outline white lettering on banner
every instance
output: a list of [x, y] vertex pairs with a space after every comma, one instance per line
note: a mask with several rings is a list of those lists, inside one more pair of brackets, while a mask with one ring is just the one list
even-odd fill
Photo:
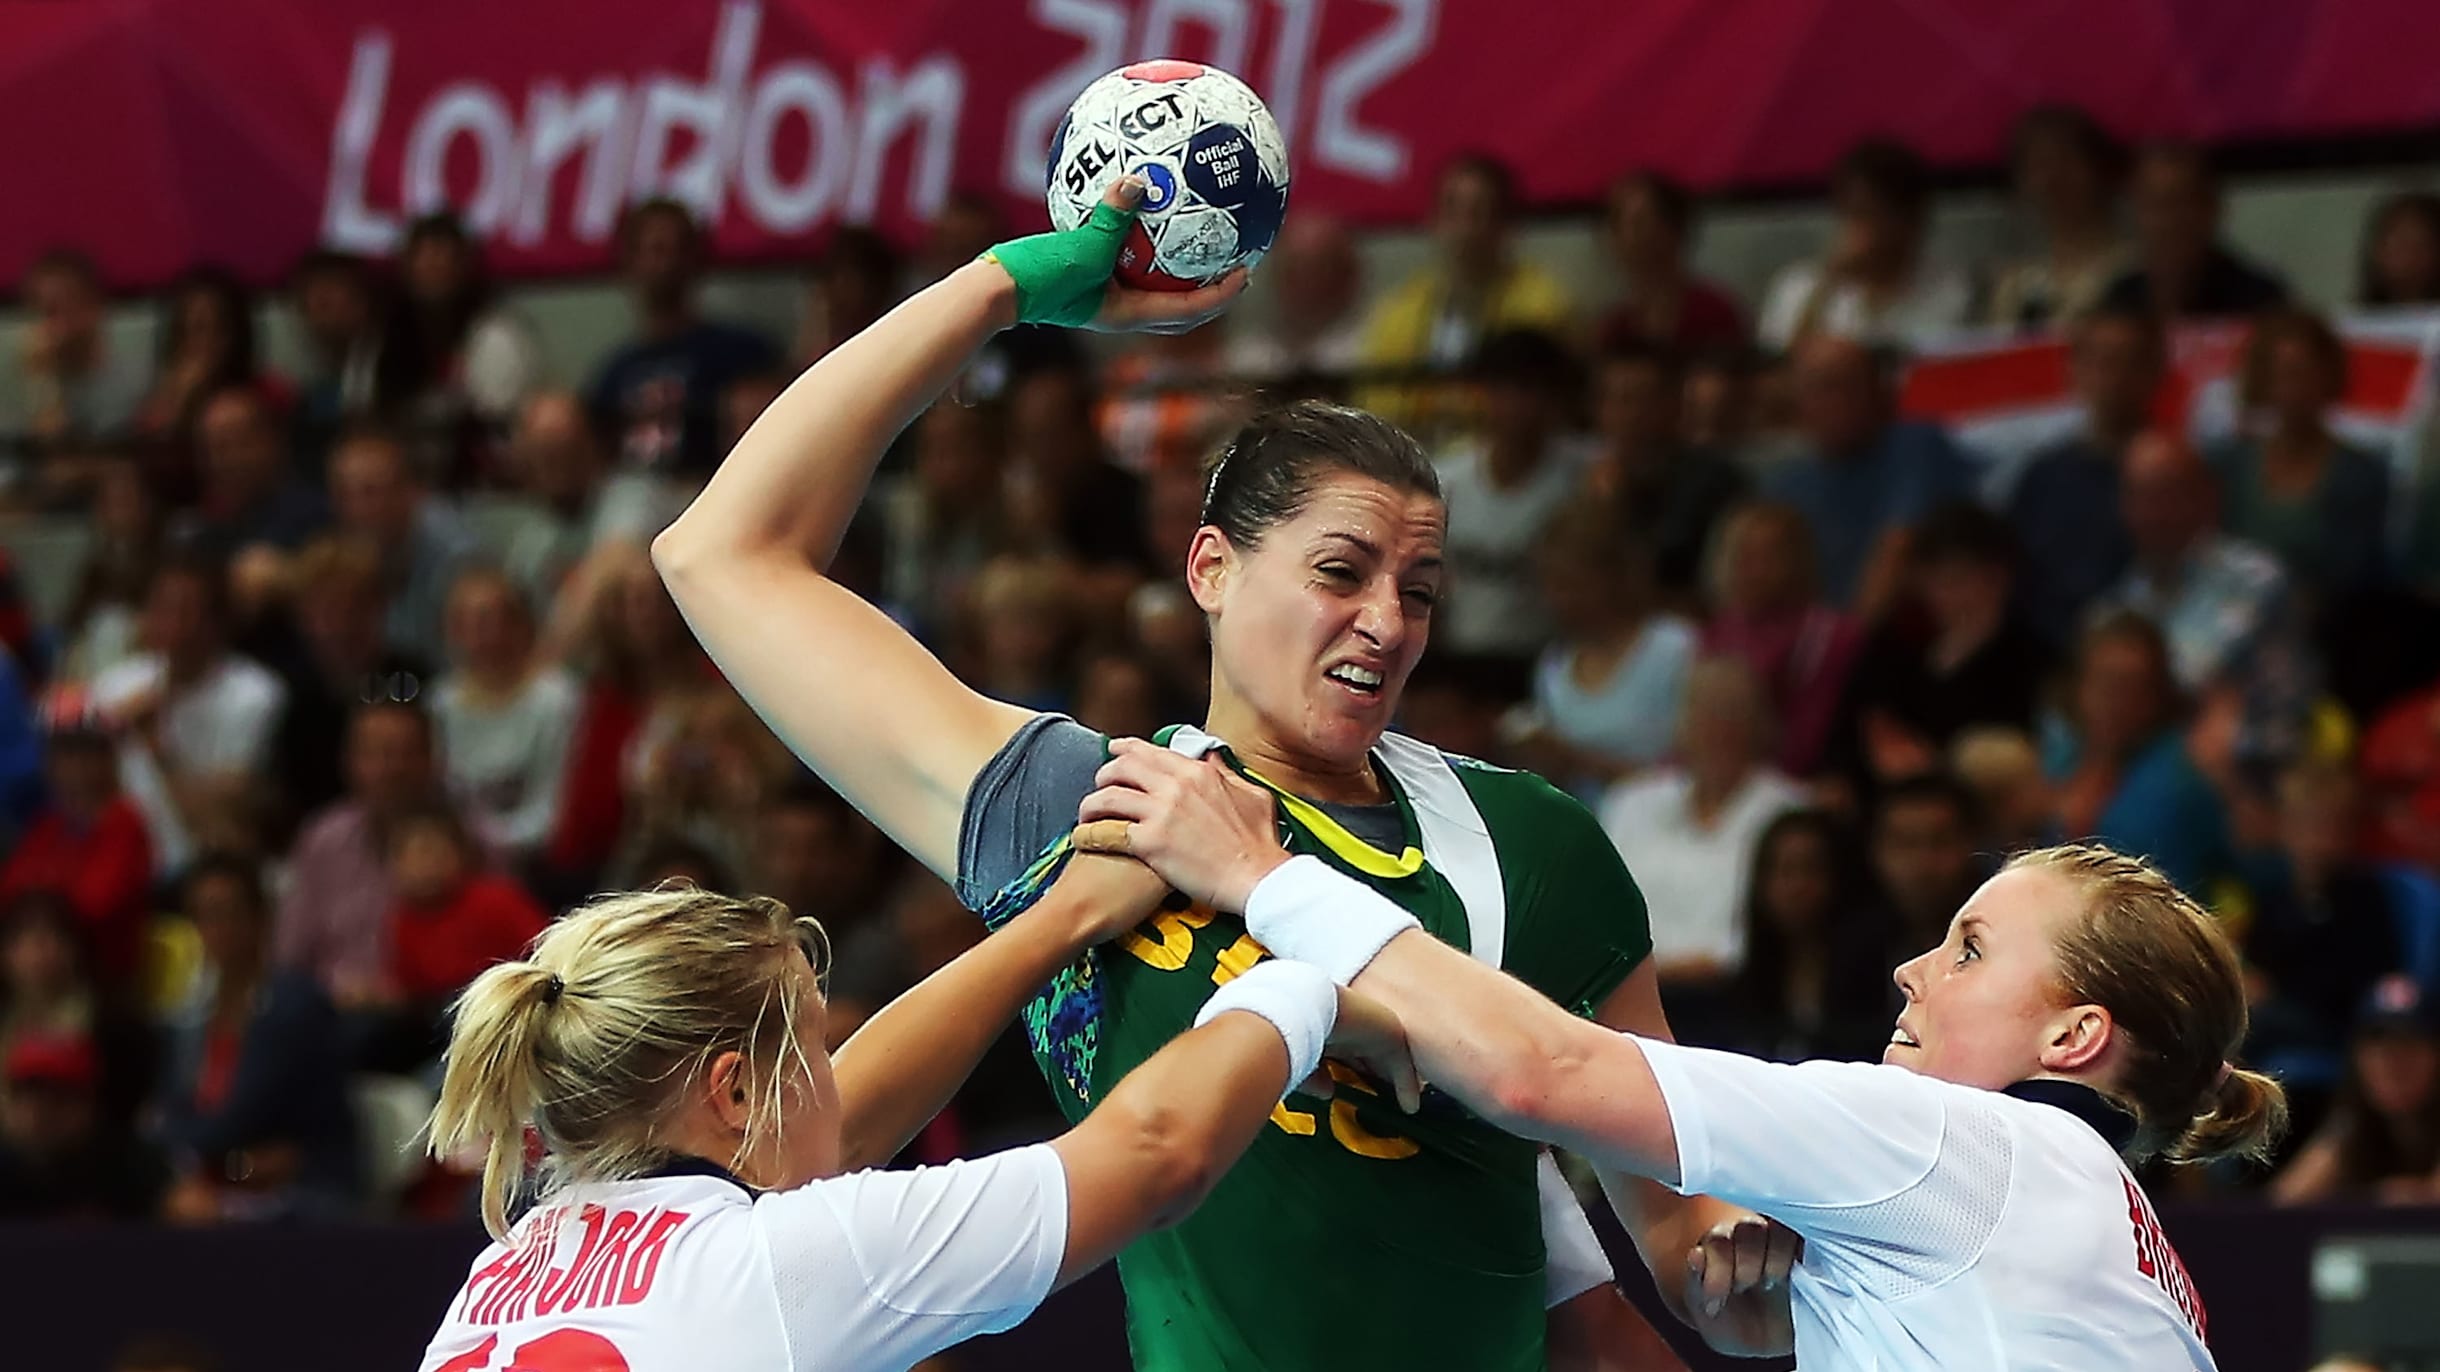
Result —
[[[727, 210], [732, 180], [743, 216], [768, 233], [800, 234], [838, 213], [861, 220], [878, 216], [889, 158], [898, 143], [911, 142], [904, 193], [907, 215], [927, 219], [946, 201], [967, 83], [954, 56], [929, 53], [904, 62], [876, 58], [860, 64], [852, 94], [829, 68], [800, 58], [753, 72], [762, 9], [752, 0], [732, 0], [719, 12], [704, 78], [596, 76], [577, 86], [555, 76], [533, 80], [518, 120], [515, 93], [463, 79], [432, 93], [405, 122], [398, 185], [385, 201], [370, 183], [373, 153], [382, 141], [395, 47], [390, 33], [365, 29], [356, 38], [332, 140], [322, 217], [322, 240], [342, 250], [379, 254], [396, 248], [402, 217], [458, 202], [475, 232], [532, 248], [562, 230], [583, 244], [606, 241], [622, 205], [653, 194], [670, 194], [713, 223]], [[791, 113], [805, 120], [811, 141], [802, 173], [786, 178], [774, 164], [776, 131]], [[450, 195], [449, 156], [461, 142], [470, 145], [476, 172], [471, 195]], [[554, 184], [572, 159], [583, 166], [562, 226]]]
[[854, 176], [846, 213], [851, 220], [871, 220], [877, 213], [881, 181], [890, 146], [916, 118], [923, 120], [922, 142], [918, 145], [906, 197], [910, 214], [928, 220], [946, 203], [965, 86], [962, 69], [948, 58], [935, 55], [917, 63], [903, 75], [888, 58], [864, 61], [858, 74], [863, 117], [858, 121]]
[[1168, 56], [1185, 50], [1177, 31], [1187, 23], [1198, 23], [1212, 31], [1213, 39], [1204, 61], [1231, 73], [1245, 74], [1252, 20], [1246, 0], [1151, 0], [1144, 13], [1140, 39], [1131, 49], [1147, 56]]
[[1049, 148], [1054, 132], [1069, 105], [1086, 84], [1123, 62], [1130, 15], [1117, 0], [1031, 0], [1028, 13], [1040, 25], [1085, 41], [1084, 51], [1024, 89], [1011, 107], [1001, 167], [1002, 186], [1011, 194], [1029, 198], [1042, 194]]
[[440, 90], [417, 123], [406, 147], [401, 198], [408, 211], [420, 214], [449, 204], [445, 173], [448, 150], [461, 133], [472, 137], [480, 170], [476, 192], [462, 203], [469, 229], [485, 237], [504, 224], [519, 192], [520, 171], [515, 120], [506, 105], [493, 90], [479, 83], [459, 82]]
[[[1265, 80], [1258, 87], [1295, 155], [1296, 166], [1324, 169], [1387, 185], [1406, 175], [1411, 153], [1406, 140], [1359, 120], [1363, 101], [1422, 57], [1434, 38], [1439, 0], [1365, 0], [1393, 11], [1381, 25], [1319, 68], [1312, 136], [1302, 138], [1297, 123], [1304, 106], [1323, 0], [1270, 0], [1276, 16]], [[1246, 76], [1256, 30], [1256, 0], [1148, 0], [1138, 12], [1122, 0], [1031, 0], [1029, 14], [1039, 25], [1084, 42], [1077, 56], [1026, 88], [1012, 107], [1000, 165], [1004, 190], [1028, 198], [1041, 194], [1044, 160], [1053, 131], [1078, 90], [1131, 55], [1195, 57]], [[1179, 36], [1192, 27], [1211, 33], [1209, 47], [1189, 48]]]
[[[848, 137], [849, 116], [845, 97], [825, 70], [811, 63], [789, 63], [775, 69], [760, 81], [748, 121], [748, 150], [742, 167], [741, 188], [750, 217], [778, 233], [798, 233], [818, 222], [836, 201], [847, 170], [843, 153]], [[779, 121], [790, 112], [802, 115], [809, 126], [810, 142], [804, 175], [793, 185], [784, 183], [770, 160]]]
[[542, 242], [548, 230], [554, 180], [563, 162], [581, 147], [586, 153], [572, 221], [577, 239], [600, 242], [612, 232], [626, 180], [614, 172], [627, 164], [624, 151], [631, 129], [620, 83], [606, 79], [593, 82], [572, 97], [561, 83], [547, 80], [537, 83], [529, 99], [526, 158], [522, 192], [507, 234], [511, 242], [526, 248]]
[[[744, 107], [742, 96], [760, 23], [760, 7], [752, 3], [725, 4], [714, 39], [711, 78], [699, 86], [668, 77], [654, 79], [645, 90], [645, 106], [634, 144], [629, 186], [641, 194], [666, 194], [686, 204], [706, 223], [719, 218], [734, 138], [735, 113]], [[683, 127], [695, 135], [695, 147], [675, 169], [665, 165], [671, 133]]]
[[1371, 92], [1420, 57], [1429, 46], [1436, 19], [1437, 0], [1379, 0], [1397, 12], [1393, 20], [1334, 64], [1321, 83], [1310, 153], [1315, 160], [1338, 170], [1386, 184], [1398, 180], [1406, 170], [1409, 149], [1403, 139], [1357, 124], [1354, 109]]

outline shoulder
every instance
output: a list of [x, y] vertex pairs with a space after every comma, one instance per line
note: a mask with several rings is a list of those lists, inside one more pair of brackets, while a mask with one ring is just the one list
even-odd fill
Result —
[[286, 689], [280, 677], [268, 668], [251, 658], [236, 654], [224, 658], [219, 677], [223, 689], [234, 698], [250, 703], [273, 703], [284, 697]]
[[2276, 556], [2263, 547], [2241, 539], [2223, 536], [2212, 542], [2208, 556], [2216, 578], [2233, 588], [2265, 598], [2274, 596], [2284, 591], [2287, 585], [2286, 575]]
[[552, 708], [573, 708], [583, 695], [575, 677], [562, 668], [554, 666], [546, 669], [536, 675], [529, 687], [529, 694], [535, 704]]
[[144, 653], [124, 659], [103, 670], [93, 678], [88, 692], [97, 705], [107, 707], [151, 689], [162, 680], [164, 669], [161, 659], [156, 654]]
[[1653, 815], [1674, 806], [1683, 792], [1683, 779], [1672, 770], [1663, 769], [1613, 785], [1601, 797], [1598, 817], [1603, 827], [1612, 833], [1644, 823]]

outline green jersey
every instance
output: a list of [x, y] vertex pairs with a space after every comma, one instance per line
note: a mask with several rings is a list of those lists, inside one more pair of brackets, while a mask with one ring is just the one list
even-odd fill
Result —
[[[1436, 1092], [1410, 1117], [1353, 1070], [1330, 1063], [1331, 1097], [1292, 1092], [1245, 1155], [1183, 1225], [1141, 1239], [1119, 1256], [1135, 1365], [1150, 1371], [1458, 1367], [1474, 1372], [1523, 1372], [1544, 1367], [1544, 1261], [1533, 1144], [1498, 1131]], [[1494, 768], [1391, 735], [1374, 752], [1393, 794], [1406, 848], [1395, 858], [1356, 839], [1316, 806], [1283, 800], [1282, 835], [1291, 852], [1313, 854], [1392, 897], [1437, 937], [1503, 968], [1575, 1012], [1590, 1012], [1650, 951], [1644, 901], [1599, 824], [1577, 801], [1533, 775]], [[1069, 967], [1026, 1011], [1029, 1040], [1064, 1113], [1078, 1120], [1126, 1073], [1188, 1027], [1212, 990], [1269, 956], [1234, 917], [1180, 904]], [[1046, 890], [1068, 855], [1064, 838], [984, 908], [995, 928]]]

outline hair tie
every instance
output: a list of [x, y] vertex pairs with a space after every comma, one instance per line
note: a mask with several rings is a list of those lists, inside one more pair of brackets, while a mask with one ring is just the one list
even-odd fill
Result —
[[2224, 1060], [2220, 1066], [2214, 1084], [2214, 1090], [2224, 1089], [2232, 1078], [2235, 1069], [2233, 1064]]
[[542, 999], [543, 1005], [552, 1006], [558, 1004], [565, 990], [565, 980], [558, 974], [552, 972], [544, 985]]

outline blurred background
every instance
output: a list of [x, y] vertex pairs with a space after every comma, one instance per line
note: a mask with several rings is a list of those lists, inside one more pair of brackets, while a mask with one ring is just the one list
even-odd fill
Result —
[[[797, 369], [997, 239], [1042, 228], [1043, 153], [1066, 102], [1102, 70], [1158, 54], [1216, 62], [1262, 91], [1294, 159], [1288, 226], [1234, 315], [1174, 340], [1004, 334], [893, 449], [836, 569], [986, 692], [1125, 735], [1202, 717], [1205, 639], [1177, 577], [1210, 454], [1265, 399], [1329, 395], [1397, 417], [1433, 449], [1450, 498], [1450, 589], [1400, 727], [1452, 750], [1542, 772], [1592, 805], [1647, 893], [1669, 1013], [1682, 1038], [1782, 1058], [1877, 1058], [1894, 1010], [1887, 969], [1922, 948], [2004, 853], [2085, 836], [2147, 854], [2226, 919], [2247, 957], [2255, 1062], [2285, 1077], [2299, 1124], [2275, 1166], [2150, 1178], [2233, 1372], [2440, 1368], [2440, 195], [2440, 37], [2416, 0], [2221, 3], [1720, 0], [1500, 7], [1474, 0], [1115, 0], [591, 6], [579, 30], [541, 8], [329, 0], [117, 0], [0, 7], [0, 184], [0, 853], [0, 1279], [28, 1312], [10, 1366], [138, 1372], [410, 1366], [474, 1251], [472, 1164], [420, 1156], [448, 997], [586, 893], [677, 877], [782, 898], [832, 930], [835, 1033], [974, 942], [977, 921], [795, 762], [708, 666], [659, 586], [643, 548]], [[902, 1161], [935, 1161], [1041, 1136], [1057, 1119], [1014, 1035]], [[1103, 1279], [946, 1367], [1124, 1366], [1114, 1282]]]

